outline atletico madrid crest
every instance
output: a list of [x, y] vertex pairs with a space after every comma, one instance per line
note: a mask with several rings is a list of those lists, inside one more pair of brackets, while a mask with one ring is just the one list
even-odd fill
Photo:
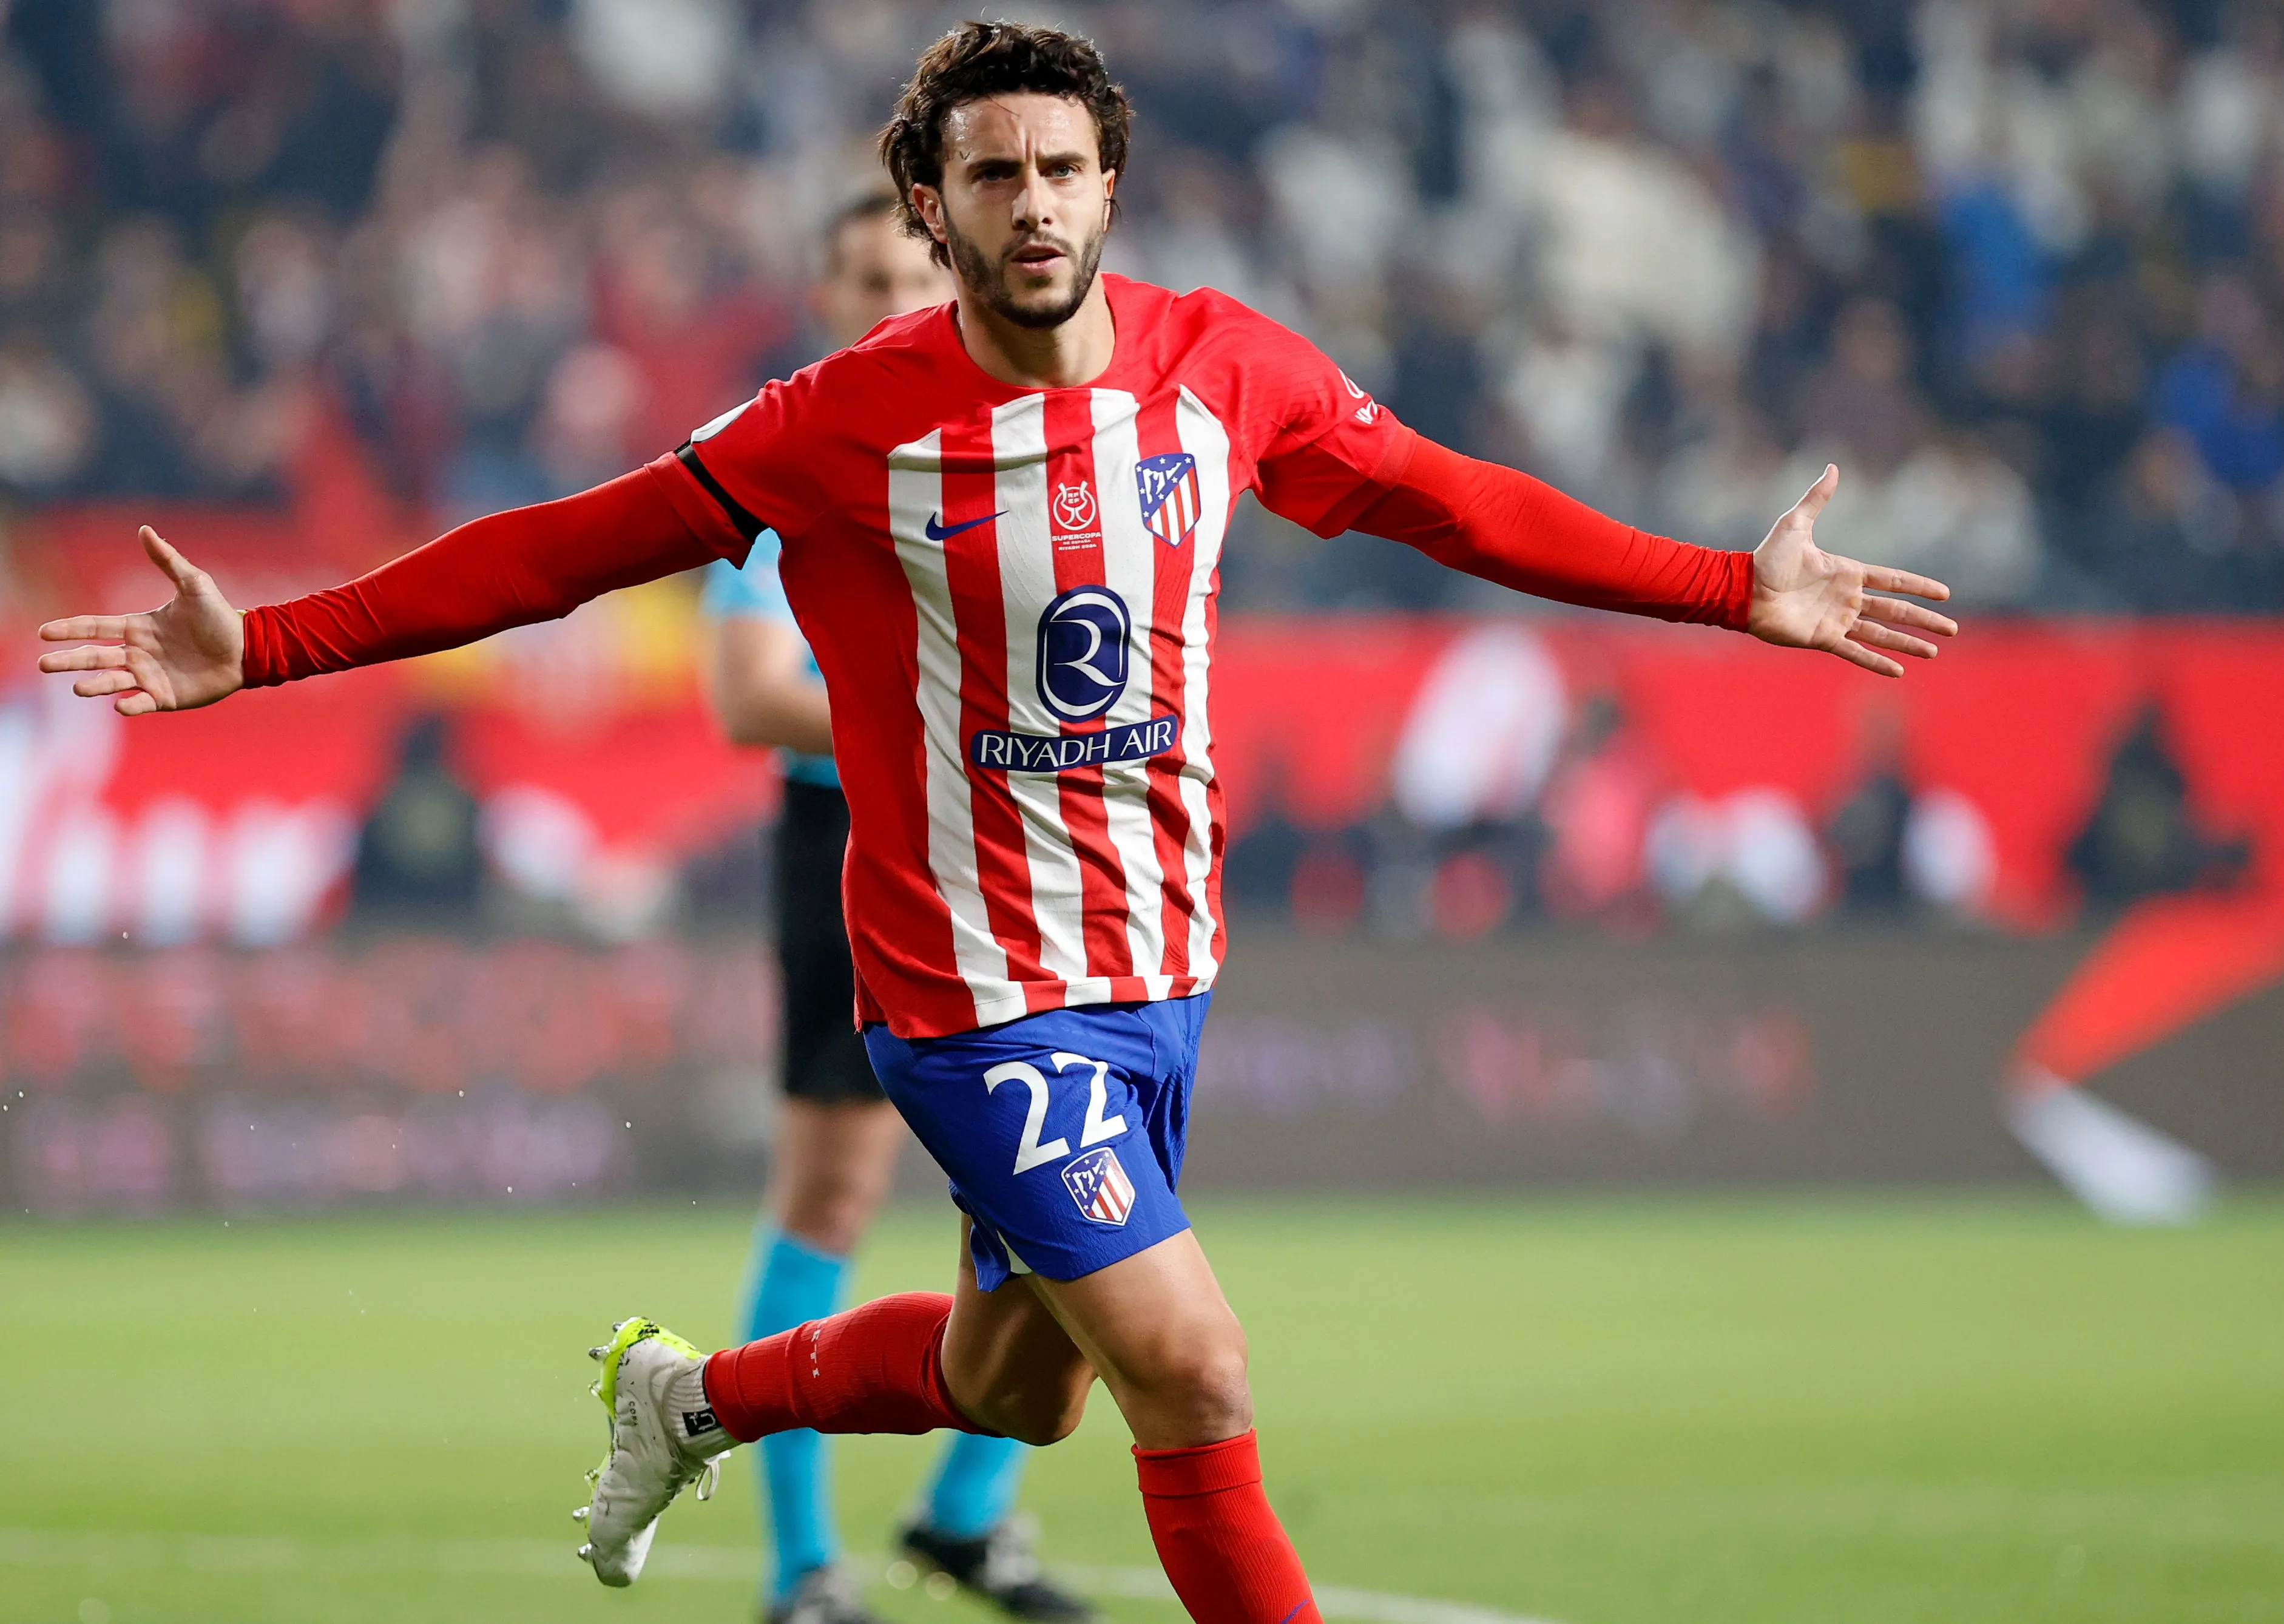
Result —
[[1195, 457], [1190, 453], [1175, 451], [1141, 459], [1136, 475], [1141, 515], [1146, 527], [1169, 546], [1178, 546], [1188, 538], [1201, 516], [1202, 504]]
[[1104, 1146], [1085, 1152], [1064, 1165], [1060, 1175], [1083, 1214], [1091, 1220], [1114, 1227], [1123, 1227], [1133, 1207], [1137, 1194], [1111, 1146]]

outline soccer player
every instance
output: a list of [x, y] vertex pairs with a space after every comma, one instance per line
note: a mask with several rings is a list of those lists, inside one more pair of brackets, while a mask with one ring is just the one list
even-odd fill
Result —
[[843, 880], [866, 1047], [888, 1097], [948, 1175], [965, 1217], [955, 1291], [892, 1296], [710, 1357], [637, 1318], [596, 1350], [613, 1440], [592, 1497], [585, 1555], [606, 1583], [637, 1577], [664, 1507], [735, 1445], [779, 1432], [990, 1432], [1045, 1445], [1069, 1433], [1099, 1377], [1132, 1432], [1146, 1517], [1163, 1566], [1191, 1616], [1208, 1624], [1307, 1624], [1318, 1618], [1301, 1563], [1263, 1495], [1242, 1331], [1176, 1197], [1198, 1038], [1224, 945], [1216, 875], [1224, 831], [1209, 721], [1216, 561], [1240, 492], [1326, 537], [1355, 529], [1409, 543], [1452, 567], [1551, 599], [1733, 629], [1894, 675], [1957, 629], [1938, 613], [1878, 592], [1947, 597], [1940, 583], [1823, 553], [1811, 530], [1838, 477], [1826, 473], [1750, 554], [1690, 546], [1619, 525], [1515, 471], [1466, 459], [1414, 435], [1304, 340], [1214, 291], [1176, 294], [1096, 271], [1129, 139], [1127, 103], [1088, 42], [1052, 29], [974, 23], [927, 49], [880, 140], [908, 218], [955, 273], [952, 304], [899, 318], [697, 431], [677, 451], [580, 497], [475, 521], [348, 586], [238, 615], [203, 573], [146, 528], [142, 545], [176, 587], [159, 611], [51, 622], [43, 638], [94, 642], [41, 660], [128, 715], [213, 702], [239, 689], [452, 646], [718, 555], [741, 559], [763, 528], [778, 531], [786, 592], [825, 678], [852, 828]]
[[[708, 567], [703, 606], [714, 626], [711, 698], [726, 732], [737, 742], [783, 749], [785, 795], [775, 840], [776, 940], [783, 992], [780, 1112], [773, 1179], [775, 1234], [759, 1231], [741, 1313], [742, 1336], [750, 1342], [826, 1315], [841, 1306], [849, 1260], [888, 1189], [906, 1129], [881, 1091], [851, 1016], [856, 994], [838, 883], [850, 820], [833, 762], [826, 690], [778, 580], [778, 537], [763, 530], [742, 568], [719, 558]], [[1022, 1527], [1009, 1517], [1025, 1447], [1013, 1439], [953, 1432], [912, 1521], [898, 1535], [904, 1555], [924, 1572], [944, 1572], [1021, 1620], [1085, 1620], [1091, 1609], [1044, 1578]], [[822, 1437], [802, 1428], [763, 1439], [760, 1476], [774, 1553], [767, 1624], [871, 1624], [835, 1564], [839, 1551]], [[853, 344], [881, 320], [944, 302], [950, 279], [919, 241], [901, 230], [899, 199], [884, 190], [851, 202], [831, 222], [812, 302], [833, 345]]]

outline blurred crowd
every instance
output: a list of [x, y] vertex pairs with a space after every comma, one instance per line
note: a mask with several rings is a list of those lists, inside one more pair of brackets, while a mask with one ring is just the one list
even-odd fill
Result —
[[[1180, 287], [1215, 285], [1306, 331], [1421, 432], [1538, 474], [1628, 519], [1693, 539], [1749, 546], [1830, 459], [1844, 467], [1826, 543], [1948, 577], [1973, 606], [2067, 609], [2284, 608], [2284, 7], [2262, 0], [1245, 0], [1026, 9], [1095, 36], [1140, 110], [1110, 266]], [[82, 497], [276, 498], [318, 424], [354, 435], [379, 482], [442, 520], [567, 491], [657, 454], [766, 378], [817, 353], [802, 295], [817, 224], [873, 175], [868, 141], [921, 46], [964, 8], [894, 0], [0, 0], [0, 488], [26, 504]], [[1316, 540], [1255, 515], [1226, 569], [1232, 608], [1482, 607], [1490, 592], [1383, 543]]]

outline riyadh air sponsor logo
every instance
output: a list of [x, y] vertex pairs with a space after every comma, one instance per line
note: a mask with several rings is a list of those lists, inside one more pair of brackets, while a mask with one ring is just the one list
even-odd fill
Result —
[[1112, 1147], [1103, 1146], [1083, 1153], [1061, 1167], [1061, 1177], [1083, 1217], [1110, 1227], [1123, 1227], [1135, 1204], [1136, 1192]]
[[989, 771], [1053, 773], [1088, 766], [1107, 766], [1144, 760], [1173, 749], [1179, 737], [1179, 720], [1172, 715], [1161, 715], [1144, 721], [1120, 725], [1092, 733], [1044, 736], [996, 730], [980, 730], [970, 736], [969, 760], [974, 766]]
[[989, 522], [1005, 514], [1005, 509], [997, 513], [948, 526], [940, 524], [936, 514], [931, 514], [924, 525], [924, 531], [928, 540], [939, 543]]
[[1088, 584], [1060, 593], [1043, 610], [1036, 632], [1036, 685], [1041, 700], [1060, 721], [1087, 722], [1106, 713], [1123, 693], [1128, 679], [1130, 615], [1121, 596], [1106, 586]]
[[1166, 545], [1178, 546], [1188, 538], [1201, 516], [1202, 506], [1196, 460], [1190, 452], [1159, 454], [1140, 459], [1136, 470], [1138, 498], [1145, 526]]

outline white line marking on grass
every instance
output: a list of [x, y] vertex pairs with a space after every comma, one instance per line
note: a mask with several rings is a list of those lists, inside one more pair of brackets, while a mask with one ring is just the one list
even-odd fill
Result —
[[[418, 1541], [399, 1538], [315, 1542], [273, 1536], [133, 1534], [0, 1527], [0, 1566], [182, 1568], [213, 1573], [331, 1573], [418, 1571], [442, 1574], [592, 1580], [573, 1555], [574, 1542], [522, 1539]], [[1322, 1615], [1358, 1624], [1551, 1624], [1484, 1605], [1324, 1585], [1315, 1594]], [[752, 1585], [758, 1575], [755, 1553], [741, 1548], [687, 1544], [654, 1549], [645, 1578]], [[1169, 1583], [1156, 1569], [1059, 1563], [1052, 1566], [1083, 1590], [1099, 1597], [1177, 1603]], [[884, 1558], [863, 1554], [848, 1558], [854, 1566], [876, 1573], [885, 1569]]]
[[[1314, 1589], [1318, 1610], [1325, 1618], [1353, 1620], [1359, 1624], [1551, 1624], [1550, 1620], [1522, 1616], [1480, 1604], [1402, 1596], [1343, 1587], [1318, 1585]], [[1092, 1596], [1176, 1603], [1177, 1597], [1160, 1570], [1055, 1562], [1050, 1568]]]

